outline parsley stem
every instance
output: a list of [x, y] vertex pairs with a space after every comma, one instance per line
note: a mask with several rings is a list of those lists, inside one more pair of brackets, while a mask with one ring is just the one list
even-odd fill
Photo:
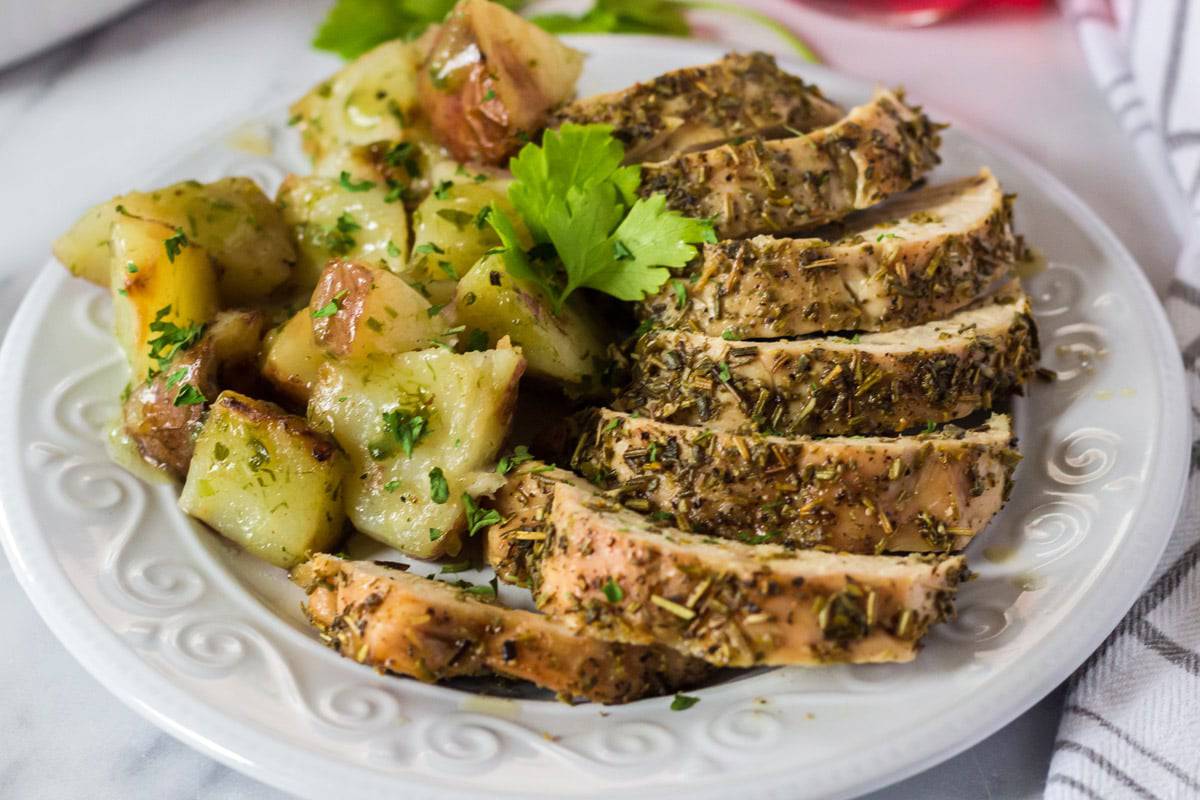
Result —
[[821, 59], [810, 46], [787, 26], [763, 12], [734, 3], [715, 0], [674, 0], [681, 5], [700, 10], [708, 10], [727, 13], [742, 17], [770, 30], [783, 39], [806, 61], [816, 64], [822, 63]]

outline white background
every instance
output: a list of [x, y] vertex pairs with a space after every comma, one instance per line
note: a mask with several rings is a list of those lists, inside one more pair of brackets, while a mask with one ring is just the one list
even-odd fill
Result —
[[[0, 336], [25, 289], [47, 258], [49, 243], [87, 206], [132, 187], [179, 148], [264, 106], [296, 95], [336, 67], [337, 61], [306, 46], [326, 4], [320, 0], [194, 0], [168, 0], [143, 7], [101, 30], [0, 74]], [[867, 79], [907, 86], [910, 96], [976, 132], [1004, 141], [1048, 167], [1088, 202], [1125, 242], [1160, 292], [1166, 287], [1178, 247], [1156, 199], [1145, 185], [1134, 156], [1087, 71], [1069, 25], [1057, 13], [977, 14], [929, 30], [903, 31], [873, 28], [807, 12], [781, 0], [756, 4], [792, 24], [835, 68]], [[179, 744], [109, 696], [52, 638], [11, 576], [11, 568], [0, 555], [0, 604], [7, 633], [0, 663], [0, 798], [28, 798], [274, 798], [282, 796]], [[1004, 730], [945, 764], [879, 794], [889, 798], [1022, 798], [1040, 796], [1054, 738], [1061, 693], [1056, 693]], [[700, 17], [707, 35], [743, 47], [784, 48], [771, 34], [718, 16]]]

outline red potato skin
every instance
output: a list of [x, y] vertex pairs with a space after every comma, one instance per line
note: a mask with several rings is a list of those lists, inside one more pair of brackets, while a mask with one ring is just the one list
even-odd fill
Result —
[[[134, 389], [123, 405], [123, 427], [144, 460], [178, 478], [185, 478], [194, 450], [194, 441], [203, 421], [204, 404], [175, 405], [175, 400], [185, 383], [194, 386], [207, 398], [214, 398], [218, 395], [217, 369], [212, 340], [202, 340], [174, 360], [168, 368]], [[182, 378], [167, 384], [180, 368], [186, 371]]]
[[484, 0], [461, 0], [431, 40], [418, 79], [421, 108], [438, 139], [459, 161], [502, 166], [513, 153], [545, 127], [550, 111], [570, 97], [582, 65], [582, 56], [546, 32], [502, 7]]
[[[495, 80], [490, 77], [486, 64], [481, 62], [468, 68], [460, 86], [454, 91], [437, 88], [427, 73], [423, 71], [420, 85], [422, 98], [431, 126], [441, 141], [458, 160], [498, 165], [519, 148], [521, 142], [510, 129], [510, 116], [506, 107], [495, 91]], [[493, 97], [489, 100], [485, 100], [490, 90]]]
[[[331, 260], [324, 269], [312, 294], [309, 305], [314, 341], [333, 356], [346, 356], [350, 351], [361, 326], [360, 319], [364, 311], [365, 301], [374, 283], [371, 270], [361, 264], [345, 260]], [[339, 308], [336, 314], [316, 317], [318, 311], [331, 302], [335, 302]]]
[[[261, 311], [226, 311], [220, 313], [197, 343], [187, 350], [178, 354], [165, 369], [132, 390], [122, 409], [123, 431], [133, 442], [144, 460], [178, 478], [185, 478], [192, 457], [195, 438], [201, 426], [207, 404], [174, 405], [182, 387], [189, 384], [199, 390], [211, 403], [225, 387], [254, 386], [254, 365], [263, 334], [264, 316]], [[176, 375], [181, 368], [185, 371], [182, 376]]]

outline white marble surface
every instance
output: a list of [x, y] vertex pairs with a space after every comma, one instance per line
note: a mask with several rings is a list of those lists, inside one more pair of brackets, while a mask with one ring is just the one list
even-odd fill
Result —
[[[188, 142], [261, 106], [295, 94], [333, 68], [337, 62], [306, 47], [325, 2], [304, 1], [168, 0], [146, 6], [108, 27], [0, 74], [0, 337], [24, 289], [46, 258], [50, 240], [89, 204], [136, 185], [153, 166]], [[905, 84], [914, 97], [1044, 163], [1093, 206], [1124, 240], [1161, 292], [1178, 248], [1155, 200], [1143, 183], [1132, 153], [1091, 81], [1068, 26], [1052, 12], [1031, 16], [977, 15], [935, 29], [905, 32], [867, 28], [775, 3], [769, 7], [782, 12], [836, 67], [859, 76]], [[9, 632], [0, 663], [0, 798], [186, 798], [259, 800], [283, 795], [211, 761], [162, 733], [106, 693], [48, 632], [0, 559], [0, 602]], [[873, 798], [1029, 798], [1040, 796], [1062, 695], [1055, 693], [1005, 729], [946, 763], [877, 794]], [[774, 46], [768, 34], [720, 22], [721, 37], [743, 45]]]

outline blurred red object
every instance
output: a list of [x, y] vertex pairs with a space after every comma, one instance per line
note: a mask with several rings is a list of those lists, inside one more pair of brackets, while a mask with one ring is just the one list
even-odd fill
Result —
[[886, 24], [914, 26], [922, 26], [936, 23], [969, 7], [975, 10], [1009, 8], [1038, 8], [1046, 4], [1046, 0], [798, 0], [803, 4], [828, 12]]

